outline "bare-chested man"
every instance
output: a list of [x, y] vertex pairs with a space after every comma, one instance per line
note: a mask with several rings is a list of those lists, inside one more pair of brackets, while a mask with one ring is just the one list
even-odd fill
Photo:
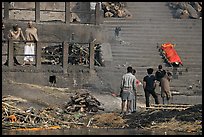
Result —
[[38, 37], [37, 30], [33, 25], [32, 21], [29, 21], [28, 24], [28, 26], [25, 31], [26, 35], [26, 38], [27, 42], [24, 49], [24, 53], [26, 56], [24, 57], [24, 61], [23, 65], [27, 64], [32, 65], [33, 60], [34, 62], [34, 58], [35, 52], [34, 54], [35, 42], [39, 41], [38, 40]]
[[[17, 54], [19, 54], [20, 47], [21, 43], [18, 41], [22, 40], [25, 41], [25, 37], [24, 36], [21, 28], [16, 24], [12, 26], [14, 27], [12, 28], [14, 29], [10, 30], [9, 29], [8, 38], [14, 41], [13, 42], [14, 53], [13, 55], [14, 65], [21, 65], [17, 60]], [[5, 64], [6, 65], [8, 65], [8, 59]]]

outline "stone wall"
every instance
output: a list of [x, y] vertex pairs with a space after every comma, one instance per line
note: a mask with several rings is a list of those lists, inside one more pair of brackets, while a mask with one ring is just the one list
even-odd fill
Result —
[[[40, 20], [43, 21], [56, 21], [65, 22], [65, 2], [40, 2]], [[9, 17], [10, 19], [19, 20], [35, 20], [35, 2], [10, 2], [9, 7]], [[80, 19], [80, 22], [83, 23], [94, 23], [92, 15], [93, 16], [94, 16], [92, 11], [90, 9], [90, 3], [88, 2], [70, 2], [70, 10], [72, 14], [72, 12], [77, 15]], [[2, 18], [4, 18], [4, 2], [2, 2]]]
[[[85, 24], [84, 22], [90, 19], [91, 19], [88, 15], [86, 16], [81, 16], [81, 23], [72, 23], [69, 25], [64, 23], [64, 20], [65, 2], [44, 2], [40, 3], [40, 10], [49, 10], [47, 11], [41, 11], [41, 16], [40, 18], [41, 22], [37, 24], [33, 24], [37, 27], [40, 40], [43, 41], [70, 41], [72, 33], [73, 35], [74, 33], [74, 39], [76, 42], [89, 43], [91, 40], [96, 39], [100, 43], [106, 39], [105, 36], [104, 30], [99, 26], [91, 24]], [[12, 25], [17, 24], [25, 31], [25, 30], [27, 26], [27, 21], [25, 20], [35, 20], [35, 11], [33, 11], [35, 7], [35, 2], [10, 2], [10, 6], [9, 17], [12, 20], [6, 20], [4, 21], [5, 25], [4, 35], [7, 36], [9, 29], [12, 29]], [[70, 2], [70, 11], [73, 12], [81, 11], [86, 12], [82, 14], [85, 14], [90, 11], [90, 6], [89, 2]], [[3, 16], [3, 12], [4, 4], [2, 1], [2, 14]], [[63, 11], [61, 12], [55, 12], [57, 11]], [[27, 9], [31, 11], [24, 10]]]
[[[100, 26], [96, 26], [87, 24], [73, 24], [67, 25], [63, 23], [43, 23], [35, 24], [34, 22], [34, 26], [38, 29], [39, 40], [42, 41], [60, 41], [58, 42], [66, 41], [70, 41], [72, 33], [74, 33], [74, 41], [77, 42], [88, 43], [94, 39], [97, 39], [98, 44], [99, 43], [103, 43], [101, 42], [106, 40], [106, 37], [105, 32]], [[10, 22], [5, 22], [5, 28], [4, 33], [6, 37], [10, 29], [12, 29], [12, 25], [17, 24], [21, 27], [25, 35], [25, 30], [27, 26], [27, 22], [13, 21], [8, 21]]]

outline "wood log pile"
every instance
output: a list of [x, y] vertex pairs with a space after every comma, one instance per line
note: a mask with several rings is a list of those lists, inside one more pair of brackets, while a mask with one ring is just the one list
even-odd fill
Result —
[[[18, 107], [17, 106], [16, 101], [15, 101], [11, 98], [8, 100], [5, 96], [2, 100], [2, 129], [15, 129], [15, 130], [19, 129], [19, 130], [23, 129], [34, 128], [38, 128], [42, 129], [43, 128], [47, 128], [53, 126], [57, 126], [58, 128], [60, 127], [56, 125], [62, 125], [70, 127], [69, 126], [69, 125], [64, 123], [64, 121], [62, 121], [56, 118], [59, 116], [59, 113], [56, 109], [54, 112], [50, 110], [54, 110], [55, 109], [48, 108], [38, 111], [31, 107], [24, 110]], [[7, 100], [3, 100], [6, 99], [7, 99]]]
[[101, 107], [101, 103], [88, 92], [84, 92], [86, 93], [77, 93], [74, 95], [70, 97], [70, 101], [67, 102], [65, 106], [65, 112], [69, 113], [70, 112], [98, 112], [100, 110], [104, 111], [104, 109], [105, 108]]
[[53, 46], [47, 46], [42, 48], [42, 63], [47, 64], [52, 64], [54, 65], [62, 63], [62, 45], [55, 45]]
[[[74, 43], [70, 43], [69, 45], [68, 62], [70, 64], [75, 65], [79, 64], [82, 65], [88, 65], [89, 63], [89, 44], [82, 44]], [[62, 49], [63, 51], [62, 45], [52, 45], [50, 46], [46, 46], [42, 48], [42, 63], [45, 64], [51, 64], [53, 65], [62, 64]], [[95, 65], [99, 66], [103, 66], [103, 57], [101, 49], [101, 47], [99, 44], [95, 44], [94, 51], [95, 49]]]
[[23, 130], [29, 130], [27, 129], [34, 130], [49, 129], [69, 128], [82, 127], [86, 127], [89, 118], [87, 115], [88, 112], [94, 114], [100, 110], [104, 110], [105, 109], [100, 106], [100, 102], [91, 95], [88, 93], [77, 93], [69, 98], [71, 98], [71, 100], [64, 106], [64, 110], [63, 108], [53, 107], [48, 107], [44, 109], [40, 110], [36, 110], [36, 109], [32, 107], [24, 109], [17, 107], [17, 103], [25, 100], [15, 98], [11, 96], [3, 97], [2, 102], [2, 129]]
[[175, 18], [186, 19], [190, 18], [193, 19], [202, 19], [202, 2], [169, 2], [169, 7], [175, 10], [174, 16]]
[[125, 3], [123, 2], [102, 2], [102, 8], [104, 11], [104, 17], [113, 17], [124, 18], [128, 18], [132, 17], [132, 15], [125, 7]]

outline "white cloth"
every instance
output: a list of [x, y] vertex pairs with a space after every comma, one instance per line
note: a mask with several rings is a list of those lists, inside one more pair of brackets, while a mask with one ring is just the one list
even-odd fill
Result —
[[90, 8], [91, 10], [95, 10], [96, 2], [90, 2]]
[[[35, 44], [33, 43], [29, 43], [31, 44], [26, 44], [24, 48], [24, 55], [25, 53], [24, 61], [34, 61], [34, 56], [29, 56], [31, 55], [35, 55], [35, 51], [34, 50]], [[25, 55], [28, 54], [30, 55]]]

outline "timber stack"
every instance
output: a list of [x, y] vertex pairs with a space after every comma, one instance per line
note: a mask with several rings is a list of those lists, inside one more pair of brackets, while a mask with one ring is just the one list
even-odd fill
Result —
[[176, 18], [185, 19], [191, 18], [192, 19], [202, 19], [202, 2], [169, 2], [169, 7], [175, 10], [176, 10], [174, 14], [175, 19]]
[[72, 99], [66, 103], [68, 104], [65, 105], [65, 112], [69, 113], [70, 112], [97, 112], [99, 110], [105, 111], [104, 110], [104, 109], [105, 108], [101, 107], [101, 103], [88, 92], [84, 92], [86, 93], [77, 93], [69, 98]]
[[[10, 96], [4, 96], [2, 99], [2, 129], [23, 130], [32, 130], [53, 129], [68, 128], [83, 127], [87, 125], [86, 120], [91, 116], [100, 110], [104, 110], [105, 109], [100, 106], [102, 104], [95, 98], [87, 92], [88, 93], [76, 93], [72, 96], [70, 98], [72, 99], [67, 103], [65, 103], [65, 110], [64, 108], [54, 107], [48, 107], [40, 110], [36, 110], [36, 109], [32, 107], [26, 108], [21, 108], [17, 107], [17, 104], [23, 102], [27, 102], [27, 101], [20, 98], [18, 98], [8, 95]], [[91, 115], [87, 117], [87, 113]]]
[[104, 17], [113, 17], [124, 18], [128, 18], [132, 17], [132, 14], [127, 10], [124, 2], [102, 2], [102, 8], [104, 11]]

